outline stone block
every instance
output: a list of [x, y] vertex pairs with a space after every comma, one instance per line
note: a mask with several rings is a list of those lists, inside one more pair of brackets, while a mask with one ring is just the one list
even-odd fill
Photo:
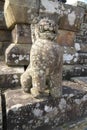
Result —
[[87, 53], [79, 53], [79, 57], [78, 60], [79, 58], [78, 63], [81, 64], [87, 64]]
[[87, 23], [82, 23], [81, 26], [80, 31], [77, 33], [76, 34], [75, 42], [78, 43], [85, 44], [86, 46], [87, 42]]
[[40, 6], [39, 15], [41, 18], [44, 17], [48, 17], [53, 20], [55, 20], [56, 23], [58, 23], [60, 13], [60, 9], [62, 12], [61, 7], [62, 6], [61, 3], [56, 0], [50, 0], [52, 1], [48, 0], [43, 0], [45, 1], [41, 0]]
[[86, 3], [81, 1], [77, 1], [76, 5], [79, 7], [81, 7], [85, 9], [86, 9]]
[[63, 30], [58, 30], [58, 35], [57, 40], [58, 44], [65, 46], [73, 46], [74, 45], [75, 33], [75, 32]]
[[59, 29], [66, 30], [74, 31], [78, 31], [80, 28], [80, 26], [83, 20], [84, 14], [84, 9], [79, 7], [71, 6], [73, 5], [61, 4], [63, 3], [56, 1], [58, 0], [50, 0], [52, 1], [48, 0], [41, 0], [40, 9], [40, 13], [38, 14], [42, 17], [50, 17], [50, 18], [55, 20], [56, 24], [57, 22], [59, 26]]
[[64, 13], [65, 14], [61, 16], [59, 20], [59, 28], [65, 30], [63, 29], [73, 31], [78, 31], [80, 28], [81, 23], [83, 22], [84, 14], [84, 9], [82, 8], [69, 5], [65, 4], [63, 7]]
[[19, 44], [12, 44], [6, 49], [5, 56], [5, 60], [7, 64], [7, 65], [22, 66], [30, 64], [29, 63], [30, 58], [30, 54], [31, 44], [21, 44], [23, 45]]
[[33, 17], [38, 16], [39, 8], [39, 0], [31, 0], [33, 1], [29, 0], [24, 1], [26, 0], [14, 0], [16, 1], [12, 0], [6, 0], [5, 2], [4, 9], [4, 13], [7, 26], [7, 27], [11, 28], [14, 27], [15, 24], [20, 23], [31, 23], [31, 21], [35, 18]]
[[21, 84], [20, 86], [20, 79], [21, 73], [22, 75], [24, 71], [24, 67], [8, 67], [4, 62], [0, 62], [0, 70], [1, 68], [0, 73], [0, 89], [4, 90], [9, 88], [13, 89], [18, 88], [20, 88]]
[[71, 80], [70, 79], [72, 78], [70, 77], [81, 76], [86, 76], [87, 74], [87, 65], [81, 65], [77, 64], [79, 65], [63, 65], [63, 79]]
[[3, 6], [4, 8], [4, 2], [2, 1], [0, 1], [0, 29], [6, 29], [6, 25], [4, 15], [4, 11]]
[[11, 32], [7, 30], [0, 30], [0, 42], [10, 42], [11, 40]]
[[87, 44], [81, 43], [74, 43], [74, 46], [77, 52], [86, 53], [87, 53]]
[[1, 89], [0, 92], [0, 130], [4, 129], [3, 128], [3, 118], [2, 115], [3, 117], [2, 110], [2, 102], [1, 93]]
[[0, 42], [0, 56], [4, 55], [2, 56], [4, 56], [6, 48], [8, 47], [10, 43], [8, 42]]
[[24, 44], [29, 43], [27, 44], [31, 43], [30, 44], [32, 43], [31, 38], [31, 32], [30, 25], [26, 24], [16, 24], [14, 30], [13, 28], [12, 33], [13, 43], [22, 43]]
[[67, 65], [73, 64], [77, 64], [78, 60], [79, 56], [78, 58], [79, 55], [75, 48], [76, 47], [72, 47], [64, 46], [63, 60], [63, 64], [69, 64]]
[[66, 82], [62, 84], [66, 87], [63, 88], [63, 96], [60, 98], [54, 98], [48, 97], [50, 98], [44, 98], [36, 99], [31, 96], [33, 95], [26, 94], [21, 90], [13, 90], [15, 91], [9, 90], [5, 92], [6, 104], [7, 126], [7, 130], [15, 130], [13, 129], [22, 130], [31, 130], [36, 128], [40, 126], [49, 125], [52, 127], [55, 126], [55, 127], [65, 122], [74, 121], [87, 114], [87, 95], [85, 90], [84, 87], [85, 86], [81, 87], [77, 84], [72, 82]]
[[87, 77], [72, 77], [71, 80], [72, 81], [79, 84], [84, 85], [82, 86], [86, 87], [87, 90]]

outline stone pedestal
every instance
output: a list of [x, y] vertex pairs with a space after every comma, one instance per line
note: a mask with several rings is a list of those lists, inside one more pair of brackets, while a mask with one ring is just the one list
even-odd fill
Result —
[[6, 104], [7, 125], [7, 130], [15, 130], [13, 129], [20, 130], [31, 130], [40, 126], [49, 125], [53, 127], [54, 126], [59, 126], [57, 125], [62, 124], [65, 122], [72, 121], [77, 119], [87, 114], [87, 95], [85, 90], [84, 87], [80, 87], [78, 84], [71, 82], [65, 82], [62, 84], [66, 87], [63, 88], [63, 96], [60, 98], [56, 98], [54, 99], [50, 97], [37, 99], [33, 98], [32, 95], [26, 94], [21, 90], [17, 90], [11, 91], [13, 90], [7, 90], [9, 91], [5, 92]]

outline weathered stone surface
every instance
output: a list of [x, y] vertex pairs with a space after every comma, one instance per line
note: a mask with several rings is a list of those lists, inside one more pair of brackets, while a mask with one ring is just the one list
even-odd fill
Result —
[[70, 79], [72, 80], [72, 81], [76, 83], [78, 83], [84, 86], [84, 88], [85, 86], [87, 91], [87, 77], [74, 77]]
[[64, 124], [58, 127], [51, 128], [50, 126], [43, 126], [36, 129], [37, 130], [86, 130], [87, 128], [87, 117], [83, 117], [85, 118], [80, 118], [80, 119], [76, 121], [72, 121]]
[[85, 65], [64, 65], [63, 68], [63, 78], [66, 79], [70, 80], [72, 78], [70, 77], [79, 76], [86, 76], [87, 74], [87, 66]]
[[63, 59], [63, 63], [66, 64], [76, 64], [78, 61], [79, 55], [75, 48], [76, 47], [72, 47], [64, 46], [64, 50]]
[[7, 30], [0, 30], [0, 42], [10, 42], [11, 40], [11, 32]]
[[87, 53], [79, 53], [79, 58], [78, 63], [81, 64], [87, 64]]
[[74, 46], [77, 52], [82, 53], [87, 53], [87, 44], [81, 43], [74, 43]]
[[13, 43], [20, 43], [27, 44], [25, 43], [29, 44], [30, 43], [31, 44], [32, 43], [31, 38], [31, 32], [30, 25], [26, 24], [16, 24], [14, 29], [12, 31]]
[[76, 35], [75, 42], [78, 43], [87, 44], [87, 23], [82, 23], [81, 26], [80, 30]]
[[15, 88], [20, 87], [20, 77], [23, 72], [24, 72], [24, 68], [22, 67], [18, 68], [20, 67], [13, 67], [15, 68], [11, 67], [8, 67], [4, 62], [0, 62], [0, 89], [6, 89], [10, 88], [15, 89]]
[[4, 129], [3, 128], [3, 123], [2, 110], [2, 103], [1, 94], [1, 90], [0, 93], [0, 130]]
[[31, 0], [33, 1], [29, 0], [24, 1], [26, 0], [14, 0], [16, 1], [12, 0], [7, 0], [5, 1], [4, 12], [5, 18], [7, 26], [10, 27], [15, 27], [13, 26], [17, 23], [31, 23], [31, 21], [35, 18], [33, 17], [38, 16], [39, 8], [39, 0]]
[[0, 55], [2, 56], [3, 55], [4, 56], [6, 48], [8, 47], [10, 43], [8, 42], [0, 42]]
[[84, 14], [84, 9], [82, 8], [69, 5], [63, 4], [62, 3], [57, 1], [58, 0], [50, 0], [52, 1], [48, 0], [41, 0], [40, 9], [40, 13], [39, 13], [41, 17], [45, 17], [43, 16], [47, 17], [47, 16], [59, 23], [59, 28], [61, 29], [73, 31], [76, 31], [80, 29], [80, 25], [82, 22]]
[[60, 98], [53, 99], [51, 97], [43, 99], [36, 99], [31, 96], [31, 95], [23, 93], [23, 91], [21, 90], [17, 90], [13, 91], [9, 90], [6, 92], [5, 93], [6, 101], [6, 105], [7, 123], [7, 130], [11, 130], [15, 129], [20, 130], [29, 130], [39, 127], [37, 126], [49, 125], [53, 127], [54, 126], [59, 126], [57, 125], [62, 124], [65, 122], [76, 120], [80, 118], [81, 116], [85, 116], [87, 113], [87, 95], [85, 91], [84, 86], [82, 87], [81, 85], [81, 88], [78, 84], [71, 82], [65, 82], [64, 85], [65, 86], [63, 91], [64, 93], [64, 95]]
[[73, 46], [74, 45], [75, 33], [75, 32], [63, 30], [58, 30], [58, 35], [57, 40], [58, 44], [65, 46]]
[[[62, 60], [63, 54], [63, 52], [62, 47], [57, 44], [56, 40], [57, 32], [56, 30], [58, 29], [54, 21], [47, 18], [43, 18], [45, 19], [41, 19], [38, 24], [35, 25], [35, 35], [36, 39], [32, 46], [30, 53], [30, 63], [24, 74], [21, 77], [21, 84], [24, 91], [31, 92], [35, 97], [40, 96], [46, 95], [45, 94], [47, 90], [49, 92], [48, 95], [50, 94], [51, 96], [56, 97], [60, 97], [62, 94], [62, 66], [63, 58]], [[49, 83], [47, 84], [46, 85], [46, 80]]]
[[86, 9], [86, 3], [81, 1], [77, 1], [77, 3], [76, 3], [78, 7], [82, 7], [82, 8]]
[[[41, 18], [44, 17], [48, 17], [53, 20], [55, 20], [56, 23], [58, 23], [59, 17], [60, 12], [62, 4], [56, 0], [50, 0], [52, 1], [48, 0], [43, 0], [45, 1], [41, 0], [40, 6], [39, 15]], [[49, 5], [49, 6], [48, 7], [48, 5]]]
[[4, 8], [4, 2], [2, 1], [0, 1], [0, 29], [6, 29], [6, 27], [4, 15], [4, 11], [3, 6]]
[[9, 65], [13, 65], [18, 66], [16, 65], [21, 66], [28, 65], [29, 63], [30, 58], [30, 54], [31, 44], [21, 44], [23, 45], [19, 44], [12, 44], [6, 49], [5, 56], [5, 60], [8, 66]]
[[83, 21], [84, 13], [84, 9], [78, 7], [67, 5], [65, 4], [63, 7], [64, 13], [63, 17], [62, 15], [59, 21], [59, 28], [62, 29], [73, 31], [78, 31], [80, 29], [80, 25]]
[[67, 65], [72, 64], [87, 64], [87, 50], [86, 45], [77, 43], [75, 43], [74, 47], [72, 47], [64, 46], [64, 50], [63, 59], [63, 63], [65, 64], [69, 64]]

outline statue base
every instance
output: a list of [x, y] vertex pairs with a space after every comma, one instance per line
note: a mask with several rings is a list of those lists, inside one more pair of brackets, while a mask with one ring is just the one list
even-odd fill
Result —
[[25, 93], [21, 90], [20, 89], [12, 91], [13, 90], [8, 90], [5, 92], [6, 104], [7, 125], [7, 130], [29, 130], [37, 128], [40, 126], [43, 126], [48, 125], [52, 127], [55, 127], [62, 124], [70, 121], [74, 121], [82, 117], [87, 115], [87, 93], [85, 88], [80, 87], [80, 85], [76, 83], [72, 82], [64, 82], [63, 93], [62, 97], [60, 98], [56, 98], [48, 97], [37, 99], [35, 98], [31, 95]]

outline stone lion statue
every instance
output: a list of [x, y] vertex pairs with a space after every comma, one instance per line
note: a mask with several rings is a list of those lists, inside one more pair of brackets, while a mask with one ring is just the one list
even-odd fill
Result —
[[34, 29], [35, 35], [35, 39], [33, 40], [34, 42], [31, 49], [30, 54], [30, 63], [28, 67], [21, 77], [21, 83], [22, 87], [25, 92], [29, 92], [36, 97], [45, 95], [49, 95], [49, 94], [53, 97], [57, 97], [61, 96], [62, 92], [62, 86], [61, 88], [62, 78], [62, 58], [63, 54], [62, 51], [62, 47], [57, 44], [56, 41], [57, 31], [58, 29], [54, 21], [47, 18], [44, 18], [40, 20], [38, 24], [35, 25], [35, 31]]

